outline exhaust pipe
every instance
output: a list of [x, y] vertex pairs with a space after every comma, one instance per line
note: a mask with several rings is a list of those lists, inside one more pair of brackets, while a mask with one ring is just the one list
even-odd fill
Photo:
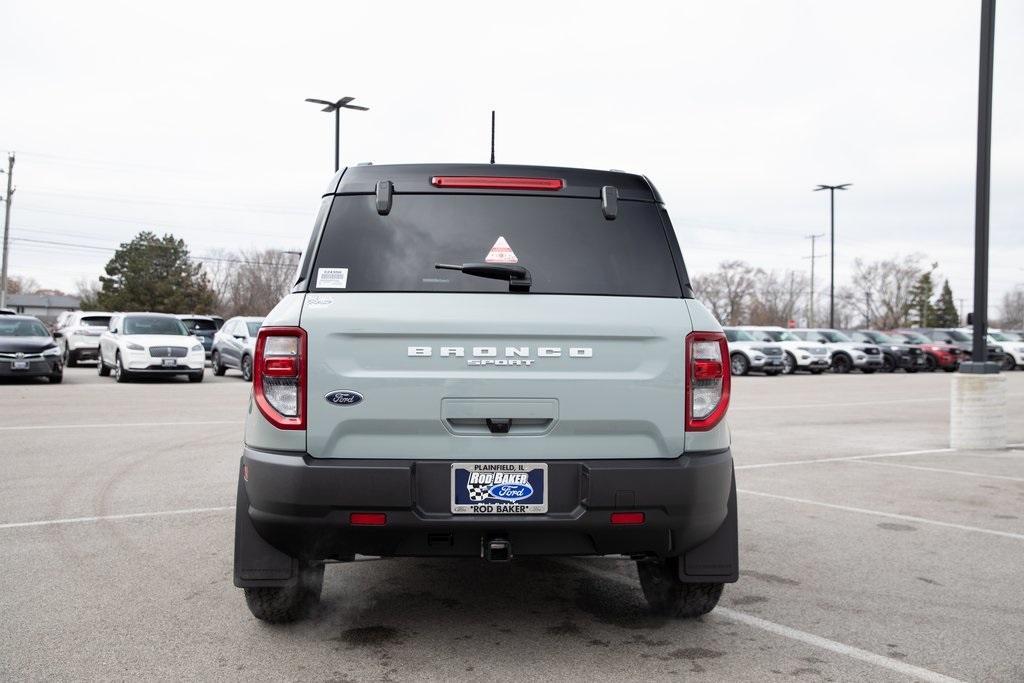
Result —
[[482, 556], [486, 561], [493, 562], [509, 562], [512, 558], [511, 544], [508, 539], [500, 538], [492, 538], [490, 539], [485, 539], [482, 545]]

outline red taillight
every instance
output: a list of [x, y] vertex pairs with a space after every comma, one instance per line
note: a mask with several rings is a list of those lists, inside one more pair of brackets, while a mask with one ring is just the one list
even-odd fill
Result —
[[643, 524], [645, 520], [645, 513], [641, 512], [612, 512], [610, 518], [611, 525], [636, 525]]
[[354, 512], [350, 514], [350, 524], [354, 526], [378, 526], [385, 525], [387, 520], [385, 513]]
[[563, 189], [565, 182], [561, 179], [513, 177], [473, 176], [435, 176], [431, 178], [431, 182], [435, 187], [444, 188], [475, 189], [539, 190], [544, 191], [555, 191]]
[[267, 376], [280, 377], [293, 377], [297, 375], [298, 366], [296, 357], [264, 357], [264, 372]]
[[685, 372], [685, 429], [693, 431], [707, 431], [716, 426], [726, 414], [730, 393], [730, 373], [728, 348], [725, 335], [720, 332], [692, 332], [686, 337], [685, 348], [686, 365]]
[[260, 412], [275, 428], [286, 430], [305, 430], [306, 356], [306, 332], [298, 327], [264, 327], [259, 330], [255, 348], [255, 361], [253, 365], [253, 398]]

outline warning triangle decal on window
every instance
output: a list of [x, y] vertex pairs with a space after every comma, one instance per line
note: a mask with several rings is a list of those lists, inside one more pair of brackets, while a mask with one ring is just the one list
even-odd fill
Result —
[[519, 261], [509, 244], [503, 236], [499, 237], [490, 250], [485, 259], [486, 263], [510, 264], [514, 264]]

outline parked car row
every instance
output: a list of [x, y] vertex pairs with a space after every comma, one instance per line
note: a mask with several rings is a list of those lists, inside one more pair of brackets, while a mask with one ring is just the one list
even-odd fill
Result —
[[[760, 372], [770, 376], [804, 371], [819, 375], [828, 368], [837, 373], [848, 373], [855, 370], [865, 373], [902, 371], [909, 373], [934, 371], [940, 369], [950, 372], [957, 370], [961, 361], [969, 358], [973, 342], [971, 333], [962, 329], [934, 328], [917, 328], [886, 331], [867, 329], [838, 330], [822, 328], [803, 328], [791, 329], [767, 326], [740, 326], [726, 328], [732, 374], [740, 376], [753, 372]], [[987, 339], [987, 360], [1001, 364], [1004, 371], [1024, 366], [1024, 332], [991, 330]]]
[[212, 316], [184, 315], [144, 312], [115, 313], [96, 311], [72, 311], [59, 318], [52, 333], [41, 321], [31, 316], [7, 314], [0, 318], [0, 377], [45, 377], [56, 384], [62, 381], [64, 367], [74, 367], [85, 361], [96, 361], [99, 376], [112, 376], [121, 383], [142, 376], [185, 375], [193, 382], [203, 381], [207, 358], [212, 360], [215, 374], [222, 375], [230, 368], [239, 369], [245, 381], [251, 380], [253, 342], [263, 318], [245, 317], [231, 318], [220, 331], [218, 321]]

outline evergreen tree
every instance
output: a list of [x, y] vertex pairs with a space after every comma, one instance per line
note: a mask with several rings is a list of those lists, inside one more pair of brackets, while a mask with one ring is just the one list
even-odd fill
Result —
[[934, 326], [939, 327], [960, 327], [960, 316], [955, 304], [951, 289], [947, 278], [944, 282], [940, 296], [936, 300], [933, 308], [935, 316]]
[[911, 311], [916, 314], [915, 323], [922, 327], [936, 327], [937, 314], [932, 302], [934, 294], [934, 284], [932, 278], [932, 272], [937, 264], [934, 264], [931, 270], [926, 271], [919, 276], [911, 291]]
[[159, 239], [153, 232], [142, 231], [131, 242], [123, 243], [105, 267], [106, 275], [100, 277], [101, 288], [96, 297], [98, 306], [111, 311], [146, 311], [176, 313], [202, 312], [210, 310], [213, 304], [214, 296], [201, 265], [190, 260], [187, 247], [183, 241], [168, 234]]

